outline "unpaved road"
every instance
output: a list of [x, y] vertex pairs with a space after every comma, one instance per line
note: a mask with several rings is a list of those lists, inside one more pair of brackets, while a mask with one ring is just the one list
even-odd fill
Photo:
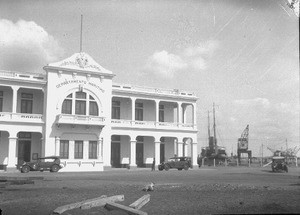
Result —
[[[106, 195], [108, 196], [125, 194], [125, 201], [119, 204], [128, 205], [147, 193], [141, 190], [148, 182], [155, 182], [155, 191], [149, 192], [151, 200], [141, 210], [154, 215], [171, 214], [267, 214], [300, 213], [300, 168], [290, 168], [289, 173], [272, 173], [268, 167], [264, 168], [231, 167], [211, 168], [204, 168], [183, 171], [173, 170], [152, 172], [148, 169], [138, 170], [114, 170], [98, 173], [67, 173], [31, 172], [27, 174], [16, 173], [12, 174], [0, 173], [0, 177], [43, 177], [43, 180], [35, 180], [34, 184], [16, 185], [9, 185], [0, 187], [0, 207], [3, 215], [27, 214], [48, 215], [56, 208], [60, 206]], [[103, 214], [111, 215], [124, 213], [113, 211], [107, 211], [101, 206], [87, 210], [74, 209], [62, 213], [70, 215]]]

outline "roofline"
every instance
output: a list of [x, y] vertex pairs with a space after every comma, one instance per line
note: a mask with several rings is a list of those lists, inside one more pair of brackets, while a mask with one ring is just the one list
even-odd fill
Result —
[[79, 71], [85, 74], [89, 74], [91, 73], [97, 75], [109, 77], [114, 78], [112, 77], [116, 76], [115, 74], [111, 74], [107, 73], [97, 72], [89, 70], [85, 70], [75, 69], [69, 68], [57, 67], [46, 65], [48, 66], [44, 66], [43, 69], [45, 70], [49, 69], [50, 70], [58, 70], [62, 71], [77, 72]]

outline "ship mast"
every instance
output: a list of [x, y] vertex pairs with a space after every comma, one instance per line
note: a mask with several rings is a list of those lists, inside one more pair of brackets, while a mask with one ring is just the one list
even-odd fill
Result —
[[208, 113], [208, 140], [209, 140], [211, 135], [210, 132], [210, 123], [209, 110]]
[[213, 141], [215, 148], [217, 144], [216, 135], [216, 130], [215, 115], [215, 105], [213, 102], [213, 127], [214, 137], [214, 141]]

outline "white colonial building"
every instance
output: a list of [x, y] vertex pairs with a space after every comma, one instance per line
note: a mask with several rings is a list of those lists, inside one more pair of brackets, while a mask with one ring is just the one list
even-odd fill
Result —
[[70, 57], [60, 62], [50, 64], [44, 67], [45, 73], [41, 74], [34, 74], [5, 71], [0, 71], [0, 170], [16, 170], [16, 166], [26, 161], [31, 161], [38, 157], [50, 156], [55, 155], [60, 156], [64, 168], [60, 171], [102, 171], [109, 168], [137, 168], [148, 167], [155, 160], [156, 165], [168, 158], [175, 155], [192, 157], [193, 166], [197, 166], [197, 151], [196, 98], [194, 94], [175, 89], [169, 90], [112, 83], [114, 74], [100, 66], [88, 55], [84, 53], [77, 53]]

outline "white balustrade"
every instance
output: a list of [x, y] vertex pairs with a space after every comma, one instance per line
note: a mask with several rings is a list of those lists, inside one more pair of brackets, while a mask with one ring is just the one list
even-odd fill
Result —
[[38, 114], [20, 113], [2, 112], [0, 112], [0, 120], [3, 121], [23, 122], [41, 123], [43, 123], [43, 118], [42, 114]]

